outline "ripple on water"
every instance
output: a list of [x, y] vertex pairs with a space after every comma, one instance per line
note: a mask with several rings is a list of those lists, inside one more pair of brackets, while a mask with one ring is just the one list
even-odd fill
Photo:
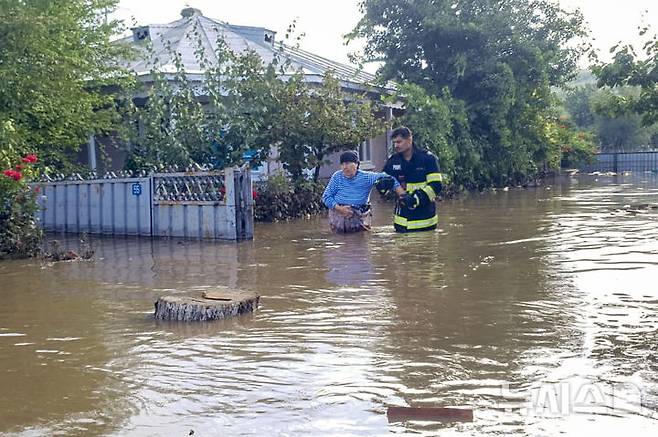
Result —
[[[0, 280], [17, 291], [0, 311], [0, 335], [13, 343], [0, 342], [0, 386], [9, 387], [11, 402], [0, 399], [0, 409], [11, 413], [10, 431], [35, 430], [34, 434], [187, 435], [192, 428], [197, 435], [381, 435], [389, 433], [428, 435], [567, 435], [625, 433], [640, 435], [656, 428], [650, 413], [658, 411], [658, 292], [653, 285], [658, 274], [658, 214], [627, 214], [622, 206], [650, 201], [656, 189], [637, 190], [637, 185], [601, 185], [583, 180], [578, 185], [477, 196], [441, 204], [441, 232], [403, 236], [393, 233], [388, 222], [389, 204], [376, 211], [374, 233], [365, 236], [331, 236], [322, 220], [259, 226], [255, 242], [242, 245], [188, 244], [122, 239], [99, 241], [99, 259], [85, 266], [21, 267], [30, 273], [32, 289], [20, 288], [23, 275], [9, 274], [3, 265]], [[254, 315], [212, 324], [185, 325], [154, 322], [146, 317], [157, 294], [199, 292], [219, 285], [260, 291], [263, 305]], [[387, 406], [455, 406], [475, 408], [474, 423], [388, 423], [385, 413]], [[593, 387], [615, 400], [614, 408], [578, 404], [579, 412], [547, 411], [538, 394], [553, 394], [565, 387], [576, 388], [565, 397], [573, 407], [584, 387]], [[47, 305], [27, 311], [25, 304], [47, 296]], [[47, 379], [53, 391], [30, 383]], [[22, 416], [18, 405], [32, 413]]]

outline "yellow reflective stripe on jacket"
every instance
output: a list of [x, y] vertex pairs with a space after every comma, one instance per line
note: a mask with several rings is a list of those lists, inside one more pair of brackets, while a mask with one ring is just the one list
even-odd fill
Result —
[[407, 222], [407, 229], [417, 229], [429, 227], [438, 224], [438, 216], [436, 215], [429, 219], [410, 221], [409, 219]]
[[427, 182], [423, 181], [424, 182], [414, 183], [407, 183], [406, 186], [406, 191], [410, 193], [418, 189], [423, 189], [426, 185], [427, 187]]
[[394, 223], [406, 227], [407, 223], [407, 219], [403, 217], [396, 214], [394, 217]]
[[426, 181], [414, 183], [410, 182], [406, 183], [406, 190], [409, 192], [419, 189], [424, 189], [429, 182], [443, 182], [443, 175], [440, 173], [429, 173], [426, 177]]
[[431, 186], [428, 185], [421, 189], [428, 195], [430, 201], [434, 201], [436, 197], [436, 194], [434, 190]]
[[409, 220], [399, 215], [395, 215], [394, 219], [394, 223], [398, 225], [406, 227], [408, 229], [419, 229], [429, 227], [438, 224], [438, 216], [434, 215], [432, 218], [420, 220]]
[[431, 186], [430, 186], [425, 182], [420, 183], [408, 183], [406, 186], [406, 190], [408, 193], [412, 193], [417, 190], [423, 190], [429, 197], [430, 201], [434, 201], [437, 195]]

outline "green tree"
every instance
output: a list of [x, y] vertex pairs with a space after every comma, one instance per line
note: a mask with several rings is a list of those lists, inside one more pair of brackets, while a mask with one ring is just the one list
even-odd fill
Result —
[[640, 116], [636, 114], [627, 114], [613, 117], [602, 115], [598, 116], [595, 128], [596, 137], [600, 145], [601, 151], [627, 152], [641, 150], [647, 148], [651, 142], [651, 137], [650, 130], [642, 126], [642, 121]]
[[384, 131], [384, 124], [375, 117], [372, 103], [363, 96], [346, 94], [341, 88], [340, 81], [331, 73], [325, 74], [322, 83], [317, 86], [308, 85], [302, 73], [298, 72], [278, 89], [276, 98], [279, 103], [277, 110], [272, 113], [268, 125], [269, 144], [278, 148], [279, 158], [295, 181], [303, 178], [305, 170], [314, 170], [313, 180], [318, 181], [321, 168], [330, 154], [343, 150], [357, 148], [360, 143]]
[[208, 144], [204, 120], [205, 115], [200, 102], [197, 98], [189, 81], [179, 54], [172, 49], [171, 45], [168, 41], [165, 46], [171, 54], [176, 69], [172, 80], [165, 74], [158, 70], [158, 61], [150, 44], [146, 48], [152, 67], [150, 71], [152, 85], [148, 88], [146, 102], [143, 106], [135, 108], [133, 115], [141, 128], [134, 130], [127, 167], [131, 169], [138, 169], [150, 167], [161, 168], [167, 165], [185, 166], [194, 161], [193, 156], [199, 157], [203, 154], [203, 150]]
[[546, 141], [544, 126], [552, 111], [553, 101], [551, 86], [560, 86], [574, 75], [577, 58], [586, 50], [585, 46], [572, 43], [584, 35], [581, 14], [565, 12], [549, 0], [362, 0], [361, 7], [364, 15], [351, 36], [366, 38], [365, 61], [379, 61], [383, 63], [380, 72], [381, 78], [412, 82], [424, 88], [429, 95], [441, 96], [446, 88], [454, 100], [462, 104], [468, 120], [457, 143], [480, 152], [460, 154], [474, 158], [463, 170], [479, 179], [469, 181], [469, 185], [506, 184], [520, 181], [542, 169], [551, 161], [547, 158], [555, 152], [548, 149], [555, 144]]
[[200, 65], [204, 67], [204, 81], [200, 84], [190, 82], [179, 52], [175, 52], [170, 41], [164, 43], [168, 56], [175, 68], [174, 72], [165, 74], [160, 69], [160, 62], [149, 42], [145, 47], [145, 55], [151, 66], [150, 74], [153, 84], [146, 89], [146, 103], [134, 111], [142, 129], [134, 130], [133, 145], [128, 164], [129, 168], [162, 167], [171, 165], [182, 166], [211, 163], [220, 168], [241, 163], [243, 153], [249, 148], [257, 150], [256, 162], [266, 155], [262, 137], [265, 120], [268, 113], [275, 111], [273, 105], [276, 101], [274, 94], [280, 85], [272, 66], [264, 65], [262, 59], [253, 51], [238, 53], [231, 52], [221, 36], [216, 42], [216, 48], [213, 53], [214, 62], [210, 62], [202, 41], [203, 35], [196, 26], [184, 37], [196, 40], [197, 48], [195, 54]]
[[574, 88], [567, 93], [564, 99], [565, 108], [568, 112], [572, 121], [581, 129], [590, 129], [596, 121], [596, 114], [593, 107], [593, 103], [592, 99], [595, 97], [597, 89], [595, 85], [590, 84]]
[[152, 50], [147, 49], [152, 67], [153, 86], [147, 90], [147, 104], [136, 111], [143, 128], [135, 138], [129, 165], [133, 168], [172, 165], [205, 164], [210, 162], [219, 167], [230, 166], [243, 162], [243, 153], [248, 150], [255, 153], [254, 160], [256, 164], [269, 155], [273, 147], [278, 151], [278, 158], [295, 181], [303, 180], [306, 170], [314, 170], [314, 182], [318, 179], [321, 167], [331, 153], [348, 148], [356, 148], [360, 142], [384, 131], [383, 123], [375, 117], [372, 103], [362, 95], [348, 95], [342, 90], [340, 82], [333, 74], [326, 74], [319, 85], [308, 84], [301, 70], [290, 74], [289, 61], [283, 56], [278, 56], [268, 65], [253, 51], [235, 53], [229, 50], [226, 42], [219, 37], [213, 58], [219, 60], [210, 64], [201, 40], [202, 36], [195, 27], [187, 37], [197, 40], [196, 57], [205, 69], [205, 81], [195, 89], [189, 81], [180, 57], [167, 45], [176, 70], [172, 77], [167, 77], [158, 70], [158, 60]]
[[569, 118], [577, 128], [588, 134], [591, 132], [593, 141], [598, 144], [601, 151], [634, 151], [653, 147], [655, 133], [658, 129], [658, 123], [651, 126], [643, 126], [641, 116], [633, 112], [619, 111], [617, 105], [620, 99], [631, 99], [639, 97], [640, 93], [638, 87], [622, 86], [611, 89], [599, 89], [591, 83], [568, 90], [563, 97], [565, 110]]
[[408, 126], [414, 132], [414, 141], [418, 144], [434, 153], [438, 157], [442, 173], [453, 176], [451, 181], [458, 189], [478, 187], [473, 183], [481, 178], [482, 167], [478, 162], [481, 151], [477, 149], [468, 134], [468, 118], [463, 103], [452, 98], [447, 88], [441, 96], [430, 95], [421, 87], [415, 84], [405, 83], [398, 88], [398, 94], [394, 99], [404, 99], [407, 109], [403, 116], [395, 121], [399, 124]]
[[0, 158], [5, 163], [28, 152], [37, 152], [43, 165], [60, 167], [72, 166], [78, 147], [86, 142], [91, 134], [106, 134], [117, 129], [121, 122], [121, 115], [116, 106], [125, 100], [123, 91], [131, 85], [131, 78], [114, 60], [126, 55], [126, 48], [110, 42], [110, 38], [120, 30], [120, 24], [114, 20], [106, 20], [106, 13], [111, 13], [118, 0], [0, 0], [0, 126]]
[[547, 141], [556, 146], [559, 153], [553, 154], [552, 159], [559, 160], [559, 164], [561, 168], [571, 168], [576, 167], [580, 164], [590, 162], [593, 156], [595, 149], [594, 135], [587, 131], [580, 130], [573, 124], [566, 120], [554, 118], [545, 125], [545, 133]]
[[618, 114], [636, 113], [642, 116], [642, 122], [645, 127], [658, 122], [658, 37], [655, 33], [649, 38], [651, 29], [646, 27], [640, 30], [640, 36], [648, 37], [643, 47], [644, 52], [642, 56], [638, 55], [633, 47], [629, 45], [612, 47], [610, 51], [614, 54], [612, 62], [607, 64], [598, 63], [592, 69], [598, 79], [597, 86], [614, 88], [627, 87], [637, 87], [640, 92], [636, 95], [616, 95], [608, 101], [608, 111]]

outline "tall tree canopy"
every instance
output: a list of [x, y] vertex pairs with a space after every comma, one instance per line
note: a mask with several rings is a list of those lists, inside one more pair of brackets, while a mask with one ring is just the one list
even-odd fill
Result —
[[620, 86], [613, 89], [607, 88], [599, 89], [592, 83], [575, 87], [564, 94], [564, 109], [566, 113], [578, 129], [591, 132], [601, 151], [634, 151], [657, 147], [658, 143], [658, 123], [648, 126], [642, 126], [642, 116], [631, 111], [618, 111], [618, 101], [634, 101], [640, 97], [641, 91], [636, 87]]
[[580, 12], [567, 12], [549, 0], [362, 0], [361, 6], [364, 16], [350, 36], [365, 38], [364, 61], [382, 61], [380, 72], [383, 79], [415, 83], [434, 96], [447, 96], [462, 104], [467, 116], [467, 132], [463, 132], [464, 120], [459, 120], [461, 137], [452, 140], [478, 150], [476, 154], [468, 153], [454, 156], [477, 156], [481, 158], [455, 166], [473, 175], [462, 182], [466, 185], [506, 184], [521, 180], [547, 165], [557, 162], [554, 149], [560, 147], [550, 139], [548, 125], [555, 122], [551, 87], [561, 85], [573, 77], [578, 57], [588, 49], [578, 40], [585, 35]]
[[120, 121], [120, 115], [116, 108], [119, 90], [130, 83], [130, 78], [116, 63], [121, 54], [125, 58], [125, 47], [111, 43], [110, 38], [119, 32], [120, 24], [106, 17], [116, 6], [118, 0], [0, 0], [0, 160], [9, 162], [12, 158], [28, 152], [37, 152], [42, 162], [48, 165], [67, 166], [81, 144], [85, 143], [91, 134], [106, 133], [116, 128]]
[[658, 122], [658, 35], [650, 33], [652, 28], [646, 27], [640, 30], [640, 35], [646, 38], [643, 48], [644, 53], [638, 54], [631, 45], [619, 45], [612, 47], [610, 51], [614, 54], [613, 61], [607, 64], [600, 63], [593, 68], [593, 72], [598, 77], [598, 87], [620, 88], [627, 86], [639, 88], [638, 95], [617, 95], [615, 99], [611, 100], [608, 106], [617, 114], [634, 113], [641, 115], [643, 126], [649, 126]]

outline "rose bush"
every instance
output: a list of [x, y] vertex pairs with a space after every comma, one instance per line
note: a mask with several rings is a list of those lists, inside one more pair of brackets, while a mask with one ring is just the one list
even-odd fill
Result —
[[27, 182], [34, 179], [37, 173], [35, 165], [38, 161], [37, 155], [30, 154], [20, 159], [21, 163], [13, 165], [13, 167], [2, 171], [0, 178], [0, 259], [11, 258], [21, 258], [35, 256], [39, 253], [43, 235], [35, 220], [35, 216], [38, 209], [37, 199], [38, 193], [38, 187], [32, 189]]

